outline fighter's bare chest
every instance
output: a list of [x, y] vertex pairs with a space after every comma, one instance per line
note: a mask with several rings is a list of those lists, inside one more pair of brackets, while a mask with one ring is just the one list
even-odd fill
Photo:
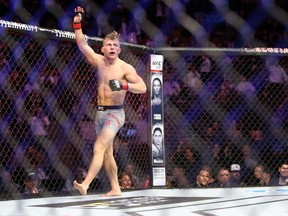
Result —
[[123, 79], [124, 75], [124, 69], [118, 66], [112, 66], [106, 67], [108, 66], [101, 66], [103, 67], [98, 67], [98, 74], [100, 81], [105, 82], [105, 83], [110, 80], [113, 79]]

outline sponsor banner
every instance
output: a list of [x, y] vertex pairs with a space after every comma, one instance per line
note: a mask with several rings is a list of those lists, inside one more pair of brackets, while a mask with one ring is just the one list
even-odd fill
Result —
[[151, 75], [151, 98], [152, 122], [153, 125], [157, 123], [163, 123], [163, 75], [162, 71], [160, 72], [152, 72]]
[[166, 186], [166, 177], [165, 181], [159, 179], [159, 174], [154, 173], [154, 171], [160, 169], [164, 176], [166, 176], [165, 169], [165, 154], [164, 131], [164, 126], [163, 95], [163, 67], [164, 59], [162, 55], [150, 55], [150, 81], [151, 103], [150, 101], [151, 107], [151, 156], [153, 172], [153, 179], [153, 186]]
[[153, 72], [153, 71], [156, 72], [162, 72], [163, 70], [164, 57], [161, 55], [156, 55], [152, 54], [151, 56], [150, 54], [150, 71]]
[[166, 186], [166, 174], [165, 167], [153, 167], [153, 186]]
[[[59, 38], [75, 40], [75, 33], [73, 32], [65, 31], [54, 29], [48, 29], [35, 26], [26, 24], [9, 21], [1, 20], [0, 18], [0, 28], [4, 28], [13, 30], [19, 32], [28, 32], [32, 33], [37, 34], [41, 33], [42, 36], [49, 36]], [[85, 35], [86, 40], [102, 41], [104, 39], [100, 38], [94, 37], [89, 37]]]

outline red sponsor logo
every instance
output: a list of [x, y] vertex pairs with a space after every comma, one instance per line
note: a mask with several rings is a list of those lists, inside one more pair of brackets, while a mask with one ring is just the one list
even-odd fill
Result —
[[[114, 119], [116, 122], [118, 126], [119, 128], [120, 126], [120, 122], [116, 116], [110, 113], [108, 113], [108, 116]], [[109, 121], [109, 123], [110, 123], [110, 122]]]

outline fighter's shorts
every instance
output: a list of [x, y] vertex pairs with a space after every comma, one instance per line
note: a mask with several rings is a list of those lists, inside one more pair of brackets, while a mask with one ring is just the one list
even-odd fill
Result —
[[97, 106], [97, 111], [95, 124], [96, 126], [96, 134], [98, 135], [103, 128], [109, 129], [110, 131], [116, 134], [118, 131], [123, 125], [125, 121], [125, 114], [124, 110], [123, 105], [119, 105], [121, 106]]

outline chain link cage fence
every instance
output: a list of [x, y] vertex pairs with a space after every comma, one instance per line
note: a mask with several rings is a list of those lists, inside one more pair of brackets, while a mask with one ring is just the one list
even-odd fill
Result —
[[[30, 182], [34, 180], [41, 195], [47, 196], [73, 193], [72, 185], [73, 179], [80, 182], [84, 179], [92, 158], [93, 147], [96, 137], [96, 133], [94, 124], [97, 101], [97, 76], [95, 68], [91, 67], [77, 47], [75, 40], [69, 39], [69, 33], [63, 36], [64, 32], [45, 29], [39, 34], [33, 34], [31, 25], [31, 31], [20, 31], [21, 24], [15, 23], [14, 28], [7, 28], [1, 35], [1, 141], [0, 149], [1, 175], [1, 197], [14, 199], [22, 196], [29, 195], [29, 188], [37, 187]], [[134, 171], [135, 178], [135, 188], [142, 188], [145, 182], [141, 182], [149, 173], [148, 128], [146, 94], [138, 95], [127, 92], [125, 108], [126, 114], [125, 124], [117, 134], [114, 144], [114, 153], [118, 168], [119, 175], [127, 169]], [[121, 58], [132, 64], [146, 81], [147, 55], [145, 50], [137, 51], [137, 46], [131, 47], [127, 44], [122, 47], [123, 51]], [[109, 181], [105, 173], [101, 170], [92, 183], [88, 191], [89, 193], [105, 191], [109, 190]], [[90, 39], [91, 45], [95, 51], [100, 53], [102, 39], [94, 40]]]
[[[197, 49], [181, 48], [155, 49], [124, 43], [121, 58], [132, 64], [146, 82], [149, 78], [147, 71], [148, 57], [150, 53], [158, 53], [164, 56], [163, 82], [164, 86], [164, 116], [167, 182], [167, 188], [190, 188], [195, 186], [196, 177], [200, 169], [210, 169], [212, 176], [211, 181], [218, 178], [218, 170], [222, 168], [240, 170], [242, 184], [237, 186], [248, 186], [255, 185], [254, 170], [256, 166], [262, 165], [270, 176], [277, 174], [278, 164], [287, 159], [287, 111], [288, 107], [287, 94], [287, 50], [269, 49]], [[33, 33], [33, 27], [18, 25], [1, 21], [2, 26], [7, 27], [1, 33], [1, 56], [0, 60], [1, 80], [1, 139], [0, 152], [1, 174], [0, 195], [1, 199], [17, 199], [26, 195], [27, 187], [34, 187], [31, 181], [36, 182], [41, 196], [68, 195], [75, 194], [71, 184], [74, 179], [81, 181], [84, 177], [91, 160], [93, 144], [95, 140], [94, 118], [97, 95], [97, 77], [95, 69], [90, 66], [77, 48], [72, 33], [55, 30], [36, 28], [39, 32]], [[126, 123], [117, 135], [114, 144], [115, 156], [120, 174], [128, 168], [134, 170], [135, 189], [148, 188], [145, 184], [151, 176], [149, 126], [149, 108], [148, 94], [136, 95], [128, 93], [125, 106], [126, 116]], [[101, 170], [89, 189], [90, 194], [108, 190], [109, 182], [105, 173]], [[90, 38], [91, 45], [97, 53], [101, 45], [101, 40]], [[275, 73], [281, 80], [276, 81]]]
[[[237, 186], [267, 186], [271, 178], [279, 173], [279, 168], [281, 164], [287, 161], [287, 102], [287, 58], [286, 49], [261, 48], [251, 49], [228, 49], [209, 49], [181, 48], [177, 50], [164, 48], [157, 50], [165, 56], [164, 77], [165, 118], [166, 142], [167, 179], [168, 187], [200, 187], [196, 180], [200, 170], [209, 170], [211, 186], [225, 187], [225, 179], [223, 185], [219, 183], [222, 172], [230, 173], [229, 183], [226, 187]], [[259, 169], [265, 176], [259, 177]], [[276, 74], [280, 75], [278, 81], [275, 80]]]

